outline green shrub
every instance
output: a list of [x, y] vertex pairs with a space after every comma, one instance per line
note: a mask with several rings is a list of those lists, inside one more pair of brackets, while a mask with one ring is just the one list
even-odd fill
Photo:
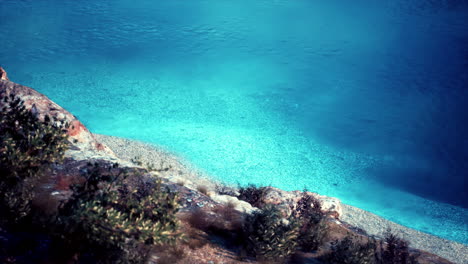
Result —
[[247, 243], [246, 247], [247, 251], [259, 260], [276, 261], [284, 261], [296, 251], [297, 245], [297, 240], [299, 233], [299, 227], [296, 221], [291, 217], [284, 219], [279, 209], [273, 205], [266, 205], [263, 210], [254, 212], [253, 214], [246, 217], [243, 228], [243, 232]]
[[375, 239], [371, 238], [365, 243], [363, 243], [356, 237], [347, 235], [343, 240], [339, 241], [335, 241], [331, 246], [331, 252], [325, 256], [325, 260], [329, 263], [334, 264], [372, 264], [376, 263], [375, 252], [376, 254], [376, 243]]
[[321, 219], [323, 219], [325, 215], [322, 211], [321, 209], [322, 205], [320, 201], [312, 195], [306, 191], [302, 192], [301, 197], [297, 203], [296, 208], [295, 208], [294, 212], [296, 216], [302, 219], [307, 219], [313, 222], [313, 223], [317, 223], [321, 221]]
[[389, 230], [388, 230], [385, 235], [384, 241], [386, 242], [386, 246], [382, 248], [381, 259], [381, 263], [386, 264], [411, 264], [418, 263], [416, 257], [411, 255], [409, 251], [409, 242], [400, 238]]
[[142, 180], [143, 176], [136, 172], [125, 172], [114, 166], [100, 167], [95, 165], [89, 168], [89, 172], [85, 175], [86, 181], [82, 184], [73, 187], [74, 194], [59, 210], [58, 224], [61, 228], [61, 239], [80, 251], [85, 253], [94, 246], [110, 252], [117, 252], [115, 261], [126, 263], [140, 262], [145, 256], [144, 250], [140, 250], [141, 254], [130, 255], [135, 249], [142, 245], [152, 245], [173, 244], [181, 237], [178, 220], [175, 215], [178, 209], [177, 194], [170, 192], [167, 188], [163, 187], [160, 180]]
[[262, 208], [265, 204], [264, 202], [264, 198], [266, 194], [266, 187], [258, 187], [252, 184], [247, 185], [249, 186], [239, 188], [239, 192], [238, 199], [245, 201], [249, 203], [253, 206], [258, 208]]
[[68, 146], [67, 135], [66, 130], [67, 124], [59, 123], [52, 120], [47, 116], [43, 120], [39, 120], [33, 112], [25, 108], [23, 101], [13, 95], [8, 96], [0, 96], [1, 108], [0, 117], [0, 210], [2, 213], [2, 219], [4, 223], [16, 223], [30, 213], [31, 209], [31, 202], [34, 197], [33, 189], [36, 182], [40, 177], [45, 176], [49, 173], [52, 164], [62, 161], [64, 153]]
[[304, 191], [294, 211], [293, 210], [293, 215], [297, 218], [300, 225], [300, 231], [298, 239], [298, 245], [301, 250], [306, 252], [308, 251], [317, 250], [320, 245], [322, 245], [325, 238], [327, 234], [327, 227], [325, 214], [321, 210], [321, 205], [320, 201], [313, 196]]

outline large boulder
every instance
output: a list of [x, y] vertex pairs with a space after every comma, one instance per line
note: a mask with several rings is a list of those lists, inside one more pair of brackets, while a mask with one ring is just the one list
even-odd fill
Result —
[[[31, 109], [37, 115], [39, 119], [43, 119], [47, 115], [58, 122], [65, 122], [69, 124], [68, 133], [71, 146], [69, 151], [67, 151], [66, 155], [77, 160], [93, 159], [118, 160], [112, 150], [103, 144], [97, 141], [93, 135], [76, 117], [67, 111], [44, 95], [29, 87], [25, 86], [9, 81], [4, 70], [0, 67], [0, 95], [8, 96], [12, 94], [24, 101], [24, 104], [27, 109]], [[3, 107], [3, 102], [0, 102], [0, 107]]]

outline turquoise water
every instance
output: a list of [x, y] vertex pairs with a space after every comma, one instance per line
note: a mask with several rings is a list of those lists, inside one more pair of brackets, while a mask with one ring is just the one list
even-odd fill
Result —
[[0, 61], [12, 80], [36, 88], [73, 113], [94, 132], [136, 139], [161, 145], [181, 155], [213, 176], [230, 183], [268, 184], [289, 190], [307, 188], [325, 195], [336, 196], [346, 203], [362, 208], [409, 227], [468, 244], [467, 176], [468, 162], [468, 103], [468, 4], [463, 1], [382, 1], [360, 0], [351, 2], [334, 0], [256, 1], [238, 0], [149, 1], [105, 0], [58, 1], [54, 0], [0, 0]]

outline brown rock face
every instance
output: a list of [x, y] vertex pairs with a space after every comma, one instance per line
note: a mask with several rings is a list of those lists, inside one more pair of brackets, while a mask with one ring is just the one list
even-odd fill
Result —
[[[6, 72], [0, 67], [0, 74], [1, 78], [0, 83], [0, 94], [8, 96], [12, 94], [24, 101], [26, 108], [31, 109], [36, 113], [40, 120], [42, 119], [47, 115], [57, 121], [62, 122], [67, 122], [69, 125], [68, 133], [70, 142], [72, 146], [70, 151], [67, 152], [68, 155], [78, 160], [91, 159], [99, 159], [115, 160], [117, 159], [115, 155], [108, 147], [103, 144], [98, 142], [90, 132], [77, 118], [42, 94], [29, 87], [28, 87], [11, 82], [6, 79]], [[0, 102], [0, 107], [3, 107], [3, 102]]]
[[0, 68], [0, 80], [9, 80], [7, 76], [7, 74], [5, 70], [1, 67]]

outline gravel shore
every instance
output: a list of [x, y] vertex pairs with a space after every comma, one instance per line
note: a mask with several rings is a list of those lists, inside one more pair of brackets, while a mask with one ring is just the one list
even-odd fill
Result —
[[[389, 228], [395, 233], [410, 242], [411, 247], [423, 250], [438, 255], [455, 263], [464, 264], [468, 264], [468, 246], [463, 244], [447, 240], [412, 229], [403, 226], [361, 209], [349, 205], [343, 204], [343, 214], [340, 220], [359, 228], [365, 230], [368, 234], [382, 237], [384, 232]], [[166, 170], [165, 174], [175, 174], [171, 177], [176, 177], [193, 181], [205, 181], [207, 185], [214, 185], [216, 184], [209, 180], [209, 176], [175, 155], [154, 145], [143, 143], [138, 141], [115, 137], [95, 134], [97, 140], [105, 144], [114, 151], [119, 158], [129, 161], [137, 156], [143, 164], [152, 164], [153, 167], [159, 170]]]
[[351, 225], [364, 230], [370, 235], [374, 235], [378, 237], [383, 237], [383, 233], [389, 228], [396, 234], [410, 242], [411, 247], [423, 250], [437, 255], [455, 263], [464, 264], [468, 264], [468, 246], [463, 244], [441, 238], [406, 227], [385, 219], [369, 212], [349, 205], [343, 204], [343, 214], [340, 219], [341, 220]]

